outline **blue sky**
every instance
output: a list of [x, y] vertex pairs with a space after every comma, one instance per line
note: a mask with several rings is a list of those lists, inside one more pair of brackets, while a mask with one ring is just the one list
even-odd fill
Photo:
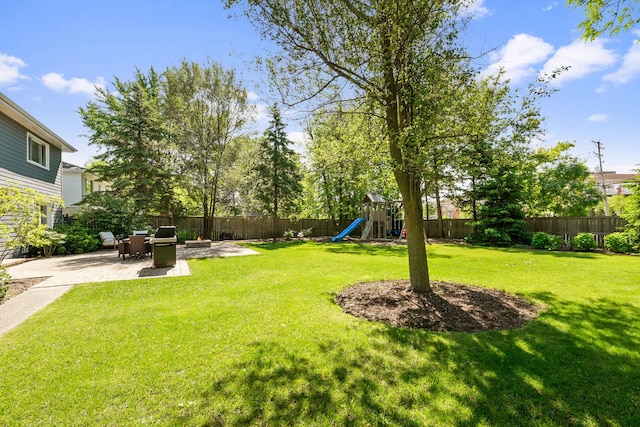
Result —
[[[82, 0], [22, 0], [3, 2], [0, 15], [0, 91], [78, 149], [77, 153], [63, 155], [65, 161], [82, 165], [99, 149], [89, 145], [77, 109], [92, 100], [93, 85], [107, 85], [116, 77], [128, 81], [136, 68], [146, 71], [152, 66], [159, 72], [184, 60], [203, 62], [209, 57], [240, 74], [259, 112], [254, 129], [260, 133], [266, 126], [264, 106], [272, 103], [267, 85], [251, 64], [256, 55], [263, 55], [274, 47], [269, 42], [262, 40], [251, 25], [243, 19], [229, 19], [230, 13], [217, 0], [112, 0], [105, 2]], [[547, 136], [536, 144], [549, 147], [560, 141], [570, 141], [576, 144], [573, 154], [586, 160], [591, 169], [597, 165], [594, 140], [602, 141], [605, 169], [628, 173], [640, 163], [640, 120], [638, 113], [640, 80], [640, 32], [625, 33], [613, 38], [607, 36], [590, 43], [581, 42], [578, 27], [582, 13], [566, 6], [564, 0], [478, 0], [473, 7], [475, 18], [463, 36], [463, 41], [474, 54], [485, 52], [475, 63], [488, 73], [503, 67], [514, 86], [524, 86], [540, 73], [564, 65], [572, 68], [553, 84], [559, 91], [540, 103], [546, 122]], [[301, 143], [303, 138], [297, 115], [288, 116], [290, 138]]]

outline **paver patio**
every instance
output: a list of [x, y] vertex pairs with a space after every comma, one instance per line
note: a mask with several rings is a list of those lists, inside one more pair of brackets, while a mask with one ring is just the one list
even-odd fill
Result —
[[8, 272], [14, 279], [25, 278], [48, 277], [24, 292], [0, 305], [0, 335], [13, 328], [69, 290], [74, 284], [122, 280], [130, 280], [144, 278], [182, 276], [190, 275], [189, 267], [186, 260], [190, 258], [201, 258], [239, 256], [257, 254], [257, 252], [229, 242], [216, 242], [209, 248], [186, 248], [182, 245], [177, 246], [175, 267], [153, 267], [153, 260], [149, 256], [139, 259], [131, 258], [119, 259], [117, 250], [103, 250], [87, 254], [42, 258], [9, 265]]

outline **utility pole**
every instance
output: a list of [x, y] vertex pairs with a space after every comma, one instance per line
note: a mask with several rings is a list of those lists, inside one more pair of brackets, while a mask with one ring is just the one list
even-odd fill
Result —
[[602, 156], [602, 152], [603, 148], [600, 141], [591, 141], [596, 145], [597, 151], [595, 154], [597, 155], [599, 162], [599, 168], [600, 172], [602, 189], [604, 198], [604, 202], [605, 216], [609, 216], [608, 201], [605, 181], [604, 176]]

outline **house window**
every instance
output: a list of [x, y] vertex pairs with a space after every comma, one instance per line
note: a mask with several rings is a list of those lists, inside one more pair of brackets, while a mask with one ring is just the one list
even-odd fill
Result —
[[45, 143], [34, 136], [28, 133], [27, 144], [28, 142], [27, 152], [28, 158], [28, 162], [49, 170], [49, 144]]
[[40, 208], [40, 224], [44, 225], [48, 225], [48, 209], [46, 205], [41, 205]]

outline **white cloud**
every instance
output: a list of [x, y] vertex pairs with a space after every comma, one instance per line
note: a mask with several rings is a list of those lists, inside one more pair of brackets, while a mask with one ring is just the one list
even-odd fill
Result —
[[304, 144], [308, 141], [308, 136], [306, 132], [302, 132], [296, 131], [294, 132], [288, 132], [287, 135], [288, 139], [293, 142], [297, 144]]
[[304, 153], [306, 147], [309, 141], [307, 132], [293, 131], [291, 132], [287, 132], [287, 139], [293, 142], [293, 149], [300, 154]]
[[256, 92], [252, 91], [248, 91], [247, 94], [247, 99], [249, 102], [258, 100], [259, 99], [259, 95]]
[[45, 86], [52, 90], [60, 92], [64, 90], [67, 85], [67, 81], [63, 77], [63, 75], [56, 73], [49, 73], [42, 76], [42, 80]]
[[497, 52], [491, 54], [492, 64], [481, 75], [486, 76], [496, 74], [502, 69], [504, 72], [504, 78], [509, 80], [513, 83], [517, 83], [532, 75], [536, 72], [534, 65], [540, 63], [549, 57], [553, 52], [553, 46], [540, 38], [526, 34], [518, 34], [509, 40], [507, 44]]
[[558, 3], [557, 1], [550, 2], [547, 6], [543, 7], [543, 12], [547, 12], [550, 11], [556, 7], [557, 7]]
[[541, 75], [550, 75], [556, 70], [562, 67], [570, 67], [569, 69], [561, 73], [552, 83], [559, 85], [571, 80], [582, 78], [588, 74], [606, 69], [616, 63], [618, 56], [611, 50], [605, 48], [604, 45], [606, 41], [602, 39], [598, 39], [588, 43], [581, 40], [577, 40], [569, 45], [559, 48], [556, 52], [553, 57], [548, 60], [541, 71]]
[[83, 78], [77, 78], [65, 79], [63, 74], [50, 72], [42, 76], [42, 81], [45, 86], [52, 90], [59, 92], [65, 92], [73, 94], [76, 93], [84, 93], [89, 95], [93, 95], [96, 87], [103, 88], [105, 87], [105, 79], [101, 77], [97, 77], [95, 81], [93, 82]]
[[608, 116], [607, 114], [597, 113], [595, 114], [593, 114], [588, 117], [588, 120], [592, 122], [604, 122], [608, 120]]
[[252, 118], [255, 122], [262, 123], [266, 124], [268, 121], [270, 117], [269, 116], [268, 108], [269, 108], [266, 104], [262, 103], [258, 103], [254, 105], [253, 117]]
[[[623, 58], [621, 68], [614, 72], [603, 76], [603, 80], [619, 84], [627, 83], [640, 74], [640, 43], [633, 41], [633, 45], [629, 49]], [[640, 36], [640, 31], [635, 34]]]
[[484, 6], [484, 0], [469, 0], [469, 3], [463, 7], [462, 16], [470, 16], [474, 18], [474, 19], [478, 19], [482, 18], [491, 14], [491, 12], [488, 8]]
[[612, 165], [607, 169], [611, 170], [615, 170], [617, 173], [630, 174], [636, 174], [637, 172], [638, 166], [637, 164], [629, 163], [623, 163], [621, 164], [616, 164]]
[[20, 59], [16, 57], [9, 55], [0, 53], [0, 85], [8, 85], [13, 84], [22, 79], [29, 80], [28, 77], [21, 74], [20, 71], [21, 68], [26, 67], [26, 63]]

